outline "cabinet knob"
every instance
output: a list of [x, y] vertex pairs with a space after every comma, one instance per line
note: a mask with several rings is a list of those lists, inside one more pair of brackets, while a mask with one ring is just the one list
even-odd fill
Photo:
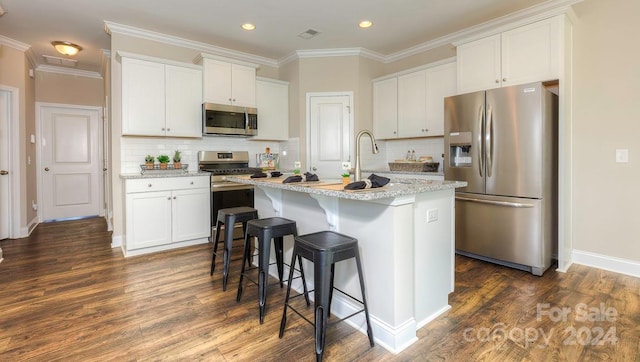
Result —
[[396, 132], [395, 130], [393, 133], [394, 135], [398, 133]]
[[172, 129], [168, 128], [167, 127], [167, 131], [170, 131]]
[[227, 99], [231, 102], [232, 102], [232, 98]]
[[176, 198], [176, 196], [173, 196], [174, 201]]
[[505, 78], [503, 78], [502, 81], [505, 82], [508, 80]]
[[195, 182], [191, 181], [190, 184], [193, 185], [194, 183]]
[[152, 184], [150, 183], [149, 182], [148, 187], [152, 187]]
[[496, 79], [495, 82], [496, 84], [500, 83], [499, 79]]
[[167, 200], [171, 200], [171, 197], [168, 197]]
[[165, 131], [165, 128], [164, 127], [160, 130]]

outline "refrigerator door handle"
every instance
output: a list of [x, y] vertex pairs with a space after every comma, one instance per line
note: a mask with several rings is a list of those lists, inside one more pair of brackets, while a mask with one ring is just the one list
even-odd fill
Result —
[[480, 199], [466, 197], [460, 196], [456, 196], [454, 199], [464, 201], [474, 202], [493, 205], [500, 206], [519, 208], [532, 208], [536, 206], [532, 204], [523, 203], [519, 203], [500, 201], [496, 201]]
[[485, 137], [486, 167], [486, 171], [487, 177], [491, 177], [492, 175], [493, 148], [493, 116], [492, 109], [488, 107], [487, 116], [487, 126], [485, 132]]
[[477, 151], [479, 163], [479, 173], [480, 177], [483, 177], [484, 161], [484, 156], [482, 151], [483, 137], [484, 132], [485, 128], [484, 106], [480, 106], [479, 110], [477, 123], [480, 128], [477, 133], [478, 135], [477, 147]]

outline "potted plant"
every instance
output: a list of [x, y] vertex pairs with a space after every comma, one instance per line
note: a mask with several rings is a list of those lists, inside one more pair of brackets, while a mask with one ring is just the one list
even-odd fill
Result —
[[157, 158], [157, 159], [160, 164], [160, 169], [165, 169], [166, 171], [169, 161], [170, 163], [170, 159], [168, 155], [159, 155]]
[[149, 155], [148, 154], [145, 158], [146, 169], [150, 170], [154, 169], [154, 163], [155, 159], [153, 156]]
[[173, 161], [174, 169], [181, 169], [181, 153], [179, 150], [175, 150], [173, 157]]
[[350, 174], [348, 172], [344, 171], [343, 170], [342, 177], [343, 185], [345, 185], [349, 184], [351, 180], [350, 179]]

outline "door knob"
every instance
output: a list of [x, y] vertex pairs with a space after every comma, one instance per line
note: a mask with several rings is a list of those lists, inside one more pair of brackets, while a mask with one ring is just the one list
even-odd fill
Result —
[[0, 175], [6, 175], [10, 173], [6, 170], [0, 170]]
[[50, 169], [47, 167], [46, 166], [44, 170], [48, 172]]
[[316, 167], [312, 167], [312, 170], [315, 171], [318, 169]]

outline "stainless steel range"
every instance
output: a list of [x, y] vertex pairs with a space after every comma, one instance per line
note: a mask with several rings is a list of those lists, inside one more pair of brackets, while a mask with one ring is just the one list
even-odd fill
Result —
[[211, 173], [212, 209], [211, 218], [212, 226], [215, 227], [218, 210], [224, 208], [244, 206], [254, 207], [254, 191], [253, 186], [233, 182], [225, 180], [225, 176], [230, 175], [250, 175], [262, 170], [258, 168], [249, 167], [249, 153], [246, 151], [198, 151], [198, 167], [200, 171], [206, 171]]

